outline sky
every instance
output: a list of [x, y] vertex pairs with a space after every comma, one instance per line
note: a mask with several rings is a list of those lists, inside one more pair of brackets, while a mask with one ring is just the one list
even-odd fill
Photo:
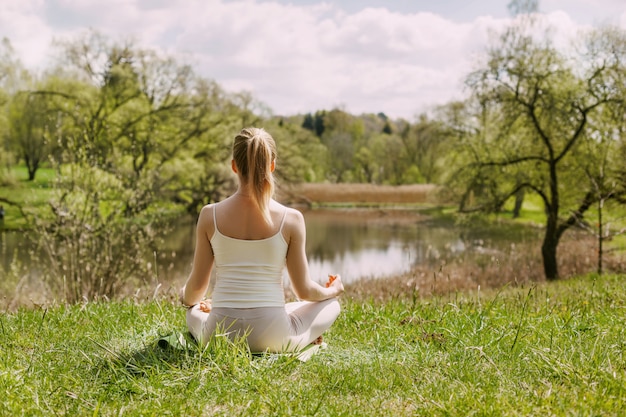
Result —
[[[248, 92], [278, 115], [289, 115], [339, 107], [353, 114], [382, 112], [393, 118], [415, 119], [419, 114], [464, 95], [463, 79], [477, 65], [493, 32], [504, 28], [512, 20], [507, 7], [508, 0], [142, 0], [0, 0], [0, 38], [8, 38], [24, 65], [33, 72], [45, 69], [54, 55], [52, 41], [76, 39], [90, 30], [96, 30], [113, 40], [132, 40], [139, 46], [152, 49], [192, 66], [197, 74], [215, 81], [229, 92]], [[626, 0], [541, 0], [538, 6], [543, 17], [563, 39], [575, 38], [583, 31], [606, 24], [617, 25], [626, 29]]]

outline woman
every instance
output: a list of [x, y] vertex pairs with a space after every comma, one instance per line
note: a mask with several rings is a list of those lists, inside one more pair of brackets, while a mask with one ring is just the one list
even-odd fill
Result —
[[[305, 251], [305, 224], [302, 214], [297, 210], [285, 207], [272, 199], [274, 188], [273, 172], [276, 164], [276, 146], [272, 137], [263, 129], [245, 128], [234, 138], [232, 168], [240, 181], [237, 192], [223, 201], [203, 207], [198, 219], [195, 252], [192, 270], [181, 292], [183, 304], [190, 307], [187, 313], [188, 330], [203, 346], [216, 331], [227, 333], [230, 337], [245, 336], [252, 352], [269, 352], [297, 351], [312, 343], [321, 343], [321, 334], [332, 325], [338, 316], [340, 308], [337, 298], [344, 290], [341, 278], [337, 277], [325, 287], [310, 279]], [[286, 264], [293, 291], [301, 301], [285, 304], [281, 273]], [[209, 287], [209, 279], [215, 262], [215, 282], [211, 302], [202, 301]]]

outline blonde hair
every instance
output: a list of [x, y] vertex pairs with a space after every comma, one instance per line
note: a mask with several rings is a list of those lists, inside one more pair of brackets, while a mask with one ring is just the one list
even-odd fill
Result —
[[252, 195], [251, 196], [262, 213], [264, 218], [268, 224], [272, 225], [272, 220], [270, 215], [269, 206], [270, 200], [274, 192], [274, 179], [272, 173], [271, 164], [276, 158], [276, 147], [275, 142], [271, 135], [261, 128], [244, 128], [236, 135], [233, 146], [233, 158], [237, 168], [243, 180], [247, 183]]

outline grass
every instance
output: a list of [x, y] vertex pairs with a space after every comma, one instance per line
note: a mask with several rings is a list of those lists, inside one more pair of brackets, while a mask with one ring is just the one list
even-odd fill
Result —
[[[2, 178], [5, 182], [0, 182], [0, 198], [6, 199], [21, 206], [24, 211], [35, 211], [44, 209], [53, 193], [52, 184], [56, 174], [54, 170], [50, 168], [40, 168], [36, 174], [35, 180], [28, 181], [28, 174], [25, 166], [16, 166], [9, 169], [8, 174]], [[5, 210], [5, 217], [0, 226], [0, 231], [2, 228], [14, 230], [26, 229], [32, 227], [17, 206], [0, 202]]]
[[379, 301], [346, 293], [341, 316], [325, 337], [330, 347], [304, 364], [290, 357], [270, 355], [253, 358], [242, 345], [218, 338], [207, 349], [165, 350], [157, 347], [157, 338], [175, 331], [184, 331], [184, 311], [169, 300], [99, 302], [13, 312], [0, 316], [0, 392], [0, 415], [317, 415], [321, 416], [484, 415], [524, 416], [531, 415], [620, 415], [626, 406], [626, 288], [623, 275], [592, 276], [490, 292], [473, 291], [421, 298], [412, 290]]

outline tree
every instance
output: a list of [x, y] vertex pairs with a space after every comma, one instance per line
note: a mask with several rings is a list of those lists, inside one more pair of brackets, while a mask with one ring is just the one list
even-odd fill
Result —
[[546, 227], [541, 249], [546, 279], [558, 279], [557, 246], [565, 231], [577, 223], [599, 198], [591, 181], [585, 181], [583, 162], [594, 164], [594, 158], [609, 141], [598, 140], [598, 134], [619, 141], [612, 133], [625, 122], [623, 115], [624, 86], [626, 82], [626, 63], [625, 32], [615, 29], [597, 31], [587, 36], [587, 42], [582, 52], [566, 54], [553, 46], [547, 34], [542, 40], [532, 36], [538, 32], [534, 22], [522, 19], [518, 25], [508, 29], [489, 50], [486, 65], [468, 76], [467, 83], [472, 91], [471, 112], [473, 116], [472, 128], [463, 136], [467, 162], [463, 170], [468, 179], [466, 190], [479, 190], [479, 200], [491, 202], [482, 209], [498, 210], [506, 200], [523, 189], [535, 193], [543, 200], [546, 216]]
[[[66, 163], [82, 163], [105, 170], [118, 178], [126, 188], [133, 191], [126, 200], [125, 212], [131, 216], [146, 209], [157, 201], [170, 200], [185, 205], [187, 210], [196, 210], [202, 199], [199, 194], [214, 195], [209, 186], [221, 187], [226, 182], [222, 174], [210, 181], [198, 182], [198, 176], [189, 166], [199, 166], [212, 177], [225, 171], [214, 167], [225, 163], [227, 158], [223, 150], [228, 148], [224, 141], [245, 124], [254, 122], [259, 116], [254, 112], [259, 106], [246, 92], [230, 97], [214, 82], [196, 76], [188, 65], [180, 65], [171, 58], [158, 56], [154, 51], [140, 49], [128, 43], [124, 44], [112, 42], [97, 33], [92, 32], [83, 38], [60, 45], [65, 67], [57, 72], [59, 81], [54, 88], [37, 90], [35, 94], [54, 98], [57, 110], [61, 113], [63, 129], [61, 143], [65, 152], [59, 162]], [[186, 166], [181, 161], [194, 162]]]
[[407, 165], [417, 168], [426, 183], [433, 183], [439, 179], [441, 168], [440, 164], [441, 158], [445, 153], [446, 137], [440, 121], [433, 120], [429, 120], [426, 115], [421, 115], [415, 124], [406, 124], [400, 134], [400, 138], [404, 146], [404, 150], [407, 160]]
[[41, 243], [49, 255], [52, 273], [67, 278], [66, 297], [70, 301], [102, 295], [114, 296], [128, 276], [143, 279], [148, 272], [144, 256], [155, 249], [155, 230], [163, 230], [173, 203], [196, 215], [202, 205], [222, 197], [231, 177], [226, 169], [232, 134], [255, 117], [256, 105], [243, 93], [234, 100], [214, 82], [195, 76], [189, 67], [128, 44], [113, 43], [92, 32], [88, 37], [62, 45], [65, 66], [50, 73], [45, 87], [32, 92], [29, 96], [45, 99], [58, 117], [58, 139], [63, 151], [56, 159], [55, 197], [50, 200], [51, 218], [38, 219]]
[[18, 91], [24, 89], [30, 79], [30, 75], [21, 62], [15, 55], [15, 51], [8, 38], [3, 38], [0, 42], [0, 90], [4, 90], [9, 96], [14, 94]]
[[327, 150], [321, 143], [318, 137], [311, 131], [296, 124], [284, 123], [281, 127], [280, 123], [276, 123], [276, 119], [270, 119], [265, 122], [267, 129], [275, 139], [278, 149], [278, 163], [276, 168], [276, 172], [279, 184], [284, 183], [288, 184], [293, 183], [317, 181], [324, 178], [326, 171]]
[[391, 125], [388, 120], [386, 120], [382, 130], [382, 133], [387, 134], [389, 135], [393, 133], [393, 131], [391, 127]]
[[307, 113], [304, 117], [302, 124], [302, 128], [312, 131], [315, 131], [315, 124], [314, 119], [311, 113]]
[[360, 120], [341, 109], [336, 108], [324, 114], [324, 132], [321, 137], [321, 141], [328, 148], [328, 169], [329, 179], [336, 182], [350, 182], [353, 178], [353, 169], [355, 168], [354, 157], [362, 142], [364, 133], [364, 128], [363, 124]]
[[326, 112], [324, 111], [318, 111], [315, 113], [314, 120], [314, 130], [317, 136], [320, 137], [322, 136], [325, 130], [325, 120]]
[[56, 112], [50, 110], [49, 104], [45, 96], [31, 94], [27, 92], [20, 92], [14, 96], [9, 107], [9, 140], [13, 149], [18, 151], [26, 166], [28, 173], [28, 180], [33, 181], [42, 163], [47, 161], [53, 146], [56, 127]]
[[5, 172], [14, 162], [17, 151], [13, 148], [10, 134], [9, 109], [13, 96], [20, 90], [24, 88], [29, 81], [30, 76], [16, 56], [15, 51], [7, 38], [3, 38], [0, 42], [0, 152], [0, 182], [4, 179]]

